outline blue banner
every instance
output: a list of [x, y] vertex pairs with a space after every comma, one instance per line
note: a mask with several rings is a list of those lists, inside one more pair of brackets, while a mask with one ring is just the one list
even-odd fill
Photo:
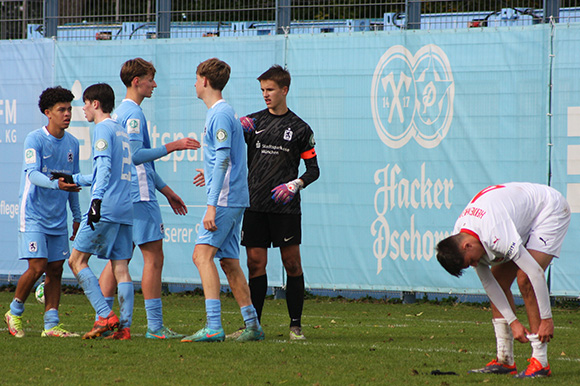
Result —
[[[288, 99], [289, 107], [311, 125], [315, 133], [321, 178], [303, 191], [303, 235], [302, 256], [307, 288], [385, 290], [455, 293], [484, 293], [479, 281], [472, 269], [459, 280], [447, 274], [435, 260], [435, 244], [450, 233], [457, 217], [472, 196], [487, 185], [512, 181], [526, 181], [550, 184], [567, 196], [573, 210], [572, 223], [560, 258], [549, 269], [553, 295], [580, 295], [580, 263], [574, 260], [578, 244], [580, 201], [580, 112], [577, 60], [579, 25], [541, 25], [513, 29], [509, 28], [247, 37], [125, 41], [73, 42], [37, 41], [25, 44], [2, 42], [0, 101], [0, 123], [14, 132], [14, 142], [7, 142], [0, 128], [3, 163], [0, 227], [6, 253], [0, 257], [0, 273], [20, 274], [24, 266], [16, 260], [17, 203], [17, 186], [20, 178], [22, 143], [26, 134], [46, 122], [34, 104], [43, 88], [56, 83], [72, 89], [76, 97], [70, 130], [81, 142], [81, 171], [90, 172], [90, 126], [82, 112], [81, 91], [92, 83], [107, 82], [114, 88], [118, 105], [126, 93], [118, 75], [123, 61], [140, 56], [155, 63], [157, 88], [151, 98], [142, 102], [154, 147], [187, 136], [201, 139], [207, 107], [194, 95], [195, 69], [206, 58], [218, 57], [232, 65], [232, 76], [223, 94], [240, 116], [265, 108], [256, 78], [272, 64], [286, 65], [293, 76]], [[193, 187], [192, 178], [203, 164], [201, 151], [174, 152], [155, 163], [159, 174], [188, 205], [187, 216], [175, 216], [162, 195], [158, 195], [166, 228], [164, 282], [201, 283], [191, 257], [205, 202], [205, 189]], [[270, 250], [268, 270], [270, 285], [280, 286], [285, 283], [278, 250]], [[130, 270], [134, 280], [140, 280], [143, 260], [136, 251]], [[17, 99], [18, 115], [31, 121], [13, 122], [14, 104]], [[80, 200], [85, 211], [89, 199], [85, 191]], [[245, 267], [245, 250], [240, 255]]]

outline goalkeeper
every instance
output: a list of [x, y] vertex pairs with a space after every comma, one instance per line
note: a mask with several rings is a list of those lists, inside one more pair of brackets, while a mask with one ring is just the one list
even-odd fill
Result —
[[[290, 340], [304, 340], [301, 323], [304, 299], [304, 277], [301, 264], [300, 246], [301, 240], [301, 216], [300, 191], [319, 178], [319, 170], [315, 148], [314, 134], [310, 126], [287, 107], [286, 99], [291, 81], [290, 72], [276, 64], [258, 77], [264, 101], [267, 108], [241, 119], [248, 148], [248, 180], [250, 196], [250, 206], [244, 213], [241, 244], [246, 246], [251, 296], [260, 320], [268, 285], [266, 269], [267, 261], [267, 249], [271, 246], [280, 248], [281, 257], [287, 276], [286, 300], [290, 319]], [[304, 160], [306, 172], [298, 178], [300, 159]]]

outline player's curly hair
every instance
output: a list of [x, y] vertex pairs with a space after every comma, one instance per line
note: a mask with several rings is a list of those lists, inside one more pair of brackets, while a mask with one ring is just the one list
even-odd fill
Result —
[[207, 79], [212, 88], [216, 90], [222, 91], [225, 87], [229, 79], [231, 71], [231, 67], [226, 63], [216, 58], [211, 58], [199, 64], [196, 70], [196, 74]]
[[257, 78], [258, 81], [271, 80], [275, 82], [280, 88], [286, 87], [290, 88], [291, 78], [289, 71], [285, 68], [279, 65], [273, 65], [266, 71]]
[[47, 109], [50, 109], [58, 103], [72, 102], [74, 98], [73, 93], [69, 90], [58, 86], [56, 87], [48, 88], [43, 91], [40, 96], [38, 104], [40, 110], [43, 115]]
[[130, 87], [134, 78], [137, 77], [143, 77], [148, 75], [155, 76], [156, 70], [153, 64], [139, 57], [127, 61], [123, 64], [120, 73], [120, 77], [123, 83], [126, 87]]
[[437, 259], [443, 268], [453, 276], [459, 277], [463, 274], [464, 266], [464, 258], [462, 253], [459, 248], [460, 244], [461, 234], [457, 234], [442, 240], [437, 244]]
[[83, 96], [83, 101], [88, 101], [92, 102], [96, 100], [100, 102], [100, 107], [103, 113], [110, 113], [114, 110], [115, 97], [113, 89], [109, 85], [105, 83], [98, 83], [90, 86], [84, 91]]

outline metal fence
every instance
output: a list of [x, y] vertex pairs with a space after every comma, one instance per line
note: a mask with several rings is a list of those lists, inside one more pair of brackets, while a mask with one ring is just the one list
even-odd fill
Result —
[[52, 37], [61, 40], [96, 40], [166, 38], [213, 36], [238, 36], [298, 33], [331, 33], [361, 31], [413, 29], [439, 29], [527, 25], [546, 22], [552, 15], [557, 23], [580, 22], [580, 0], [522, 0], [508, 1], [468, 0], [461, 1], [437, 0], [380, 1], [374, 0], [261, 0], [255, 1], [237, 0], [9, 0], [0, 1], [0, 39], [30, 39]]

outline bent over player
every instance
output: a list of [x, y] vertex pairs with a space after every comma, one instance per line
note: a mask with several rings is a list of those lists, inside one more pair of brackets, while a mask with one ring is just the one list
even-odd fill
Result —
[[[114, 106], [114, 92], [108, 84], [94, 84], [83, 92], [84, 110], [87, 121], [96, 123], [93, 135], [93, 175], [88, 177], [76, 174], [73, 178], [80, 185], [92, 184], [90, 209], [84, 217], [73, 245], [73, 251], [69, 260], [70, 267], [98, 316], [91, 331], [84, 334], [83, 339], [93, 339], [118, 327], [118, 330], [106, 339], [129, 340], [132, 321], [134, 294], [133, 283], [127, 266], [132, 253], [132, 233], [133, 209], [130, 195], [131, 189], [131, 157], [128, 135], [120, 125], [109, 116]], [[97, 279], [88, 264], [89, 258], [94, 254], [101, 258], [110, 260], [117, 284], [120, 307], [120, 320], [107, 303], [102, 293]]]
[[79, 187], [70, 180], [68, 184], [63, 177], [51, 180], [51, 173], [63, 173], [70, 174], [79, 172], [79, 144], [77, 139], [65, 131], [69, 126], [72, 113], [71, 102], [74, 98], [72, 92], [59, 86], [44, 90], [40, 96], [38, 104], [41, 112], [49, 119], [47, 125], [28, 134], [24, 142], [24, 162], [19, 196], [20, 207], [18, 247], [19, 258], [28, 261], [28, 268], [19, 279], [10, 309], [5, 315], [5, 320], [12, 335], [19, 338], [25, 335], [22, 323], [24, 304], [37, 280], [45, 273], [45, 308], [43, 337], [70, 337], [79, 336], [63, 329], [59, 322], [58, 310], [61, 291], [61, 281], [64, 262], [69, 255], [66, 204], [68, 200], [73, 217], [73, 240], [78, 229], [81, 217], [78, 195]]
[[195, 85], [197, 97], [203, 101], [208, 108], [204, 132], [204, 170], [207, 181], [207, 206], [198, 235], [192, 258], [200, 274], [205, 297], [207, 325], [195, 333], [182, 339], [182, 342], [205, 342], [224, 341], [225, 335], [221, 320], [220, 281], [214, 258], [219, 258], [221, 267], [226, 276], [232, 292], [240, 308], [246, 327], [236, 340], [242, 342], [264, 340], [264, 334], [251, 301], [250, 292], [246, 279], [239, 263], [239, 243], [241, 222], [244, 210], [249, 204], [247, 180], [247, 170], [242, 127], [233, 109], [222, 97], [222, 91], [229, 79], [231, 70], [228, 64], [213, 57], [203, 62], [197, 67]]
[[[301, 218], [300, 191], [316, 180], [320, 174], [316, 155], [314, 135], [311, 127], [288, 108], [286, 100], [291, 81], [290, 72], [276, 64], [258, 77], [264, 100], [267, 108], [241, 119], [244, 127], [248, 156], [248, 178], [250, 197], [250, 207], [245, 211], [242, 229], [242, 243], [246, 248], [252, 301], [258, 313], [260, 320], [268, 285], [266, 269], [267, 261], [267, 249], [272, 245], [280, 248], [281, 257], [287, 276], [286, 298], [290, 321], [290, 340], [304, 340], [301, 323], [305, 290], [300, 251], [301, 237]], [[306, 171], [298, 178], [300, 160], [304, 160]]]
[[[451, 274], [459, 278], [465, 268], [474, 267], [492, 303], [493, 324], [497, 343], [497, 357], [483, 368], [470, 371], [478, 373], [515, 374], [518, 378], [549, 376], [551, 372], [547, 355], [547, 345], [554, 333], [549, 294], [544, 272], [551, 262], [554, 256], [558, 257], [570, 220], [570, 208], [563, 196], [551, 187], [529, 183], [508, 183], [488, 187], [477, 194], [466, 207], [456, 222], [453, 234], [437, 244], [437, 260]], [[531, 342], [532, 354], [527, 369], [518, 374], [514, 360], [513, 347], [514, 338], [522, 343]], [[523, 326], [514, 313], [515, 307], [510, 286], [516, 278], [524, 301], [529, 323], [529, 330]]]

